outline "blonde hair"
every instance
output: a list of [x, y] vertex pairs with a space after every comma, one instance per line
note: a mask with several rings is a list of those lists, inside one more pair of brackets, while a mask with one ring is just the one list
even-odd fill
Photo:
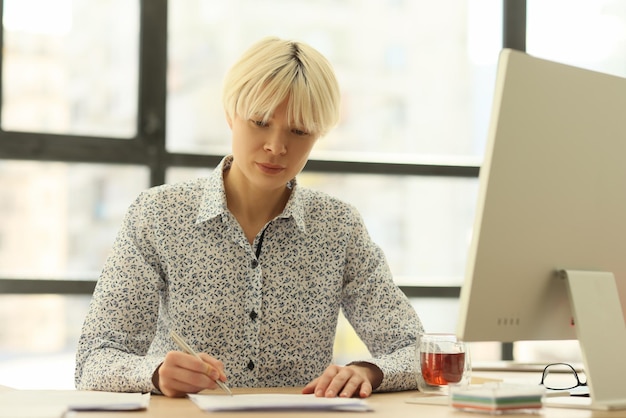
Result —
[[274, 37], [268, 37], [258, 42], [248, 49], [229, 71], [225, 78], [222, 98], [225, 111], [228, 117], [233, 119], [236, 115], [244, 119], [259, 118], [267, 122], [278, 105], [288, 98], [288, 119], [290, 125], [314, 135], [324, 136], [339, 120], [340, 95], [339, 88], [332, 66], [324, 56], [312, 47], [300, 42], [284, 40]]

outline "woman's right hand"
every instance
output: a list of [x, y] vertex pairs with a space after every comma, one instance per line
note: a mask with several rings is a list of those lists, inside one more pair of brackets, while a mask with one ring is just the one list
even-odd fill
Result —
[[200, 353], [201, 360], [192, 355], [179, 351], [170, 351], [166, 355], [164, 360], [155, 371], [153, 377], [153, 382], [156, 388], [160, 390], [163, 394], [169, 397], [183, 397], [190, 393], [196, 393], [205, 389], [213, 389], [217, 388], [216, 380], [226, 381], [223, 363], [205, 353]]

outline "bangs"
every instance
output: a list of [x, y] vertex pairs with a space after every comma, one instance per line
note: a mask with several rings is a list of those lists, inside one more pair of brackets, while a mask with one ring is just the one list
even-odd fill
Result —
[[300, 129], [317, 136], [323, 132], [321, 126], [325, 126], [323, 116], [316, 110], [315, 101], [311, 94], [310, 88], [301, 71], [291, 62], [269, 76], [258, 80], [243, 87], [235, 111], [241, 117], [246, 119], [258, 118], [266, 122], [271, 118], [275, 110], [284, 100], [288, 100], [287, 112], [289, 126]]

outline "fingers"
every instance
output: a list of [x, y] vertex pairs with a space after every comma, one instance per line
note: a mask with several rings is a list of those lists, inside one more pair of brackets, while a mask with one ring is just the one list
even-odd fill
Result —
[[[316, 378], [305, 386], [302, 391], [303, 394], [314, 394], [319, 381], [319, 378]], [[323, 395], [323, 390], [321, 392]]]
[[177, 351], [170, 351], [166, 356], [158, 371], [159, 379], [159, 386], [162, 393], [167, 396], [176, 397], [182, 397], [189, 393], [196, 393], [204, 389], [215, 389], [217, 386], [215, 382], [218, 379], [226, 379], [223, 370], [223, 366], [221, 362], [207, 355], [203, 356], [201, 360], [191, 355]]
[[333, 397], [336, 395], [330, 390], [330, 386], [333, 380], [337, 375], [339, 373], [340, 367], [335, 365], [330, 365], [324, 372], [321, 376], [316, 379], [317, 382], [314, 389], [315, 396], [320, 397], [328, 396]]
[[363, 398], [369, 397], [372, 392], [372, 387], [368, 380], [364, 379], [360, 376], [355, 376], [351, 377], [340, 391], [339, 394], [340, 397], [350, 397], [355, 396]]
[[370, 396], [372, 392], [372, 386], [366, 374], [356, 367], [343, 367], [332, 365], [326, 369], [322, 375], [311, 382], [304, 387], [302, 393], [308, 394], [313, 393], [319, 397], [351, 397], [353, 396], [366, 397]]
[[220, 380], [226, 382], [227, 378], [224, 371], [224, 366], [222, 362], [209, 355], [205, 353], [200, 353], [199, 355], [206, 364], [208, 365], [207, 370], [207, 374], [211, 379], [216, 380]]
[[326, 397], [332, 397], [336, 396], [343, 397], [350, 397], [355, 396], [366, 397], [371, 394], [371, 385], [364, 375], [349, 367], [343, 367], [335, 376], [330, 383], [324, 395]]

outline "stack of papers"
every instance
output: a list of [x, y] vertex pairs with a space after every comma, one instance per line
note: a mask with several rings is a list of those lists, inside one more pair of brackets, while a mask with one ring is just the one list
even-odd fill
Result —
[[457, 409], [495, 413], [507, 411], [534, 410], [539, 410], [542, 406], [542, 400], [545, 390], [542, 386], [516, 385], [499, 383], [501, 384], [485, 384], [477, 386], [473, 386], [463, 389], [453, 390], [450, 395], [450, 402], [451, 406]]
[[331, 398], [315, 397], [314, 395], [294, 394], [238, 394], [231, 396], [204, 394], [191, 394], [187, 396], [202, 410], [209, 412], [220, 411], [283, 410], [316, 410], [321, 411], [325, 410], [338, 411], [372, 411], [365, 400], [357, 398]]
[[64, 416], [65, 412], [72, 410], [77, 411], [93, 411], [97, 410], [114, 411], [143, 410], [149, 406], [150, 394], [134, 393], [124, 393], [66, 390], [12, 390], [0, 393], [0, 418], [58, 418]]

